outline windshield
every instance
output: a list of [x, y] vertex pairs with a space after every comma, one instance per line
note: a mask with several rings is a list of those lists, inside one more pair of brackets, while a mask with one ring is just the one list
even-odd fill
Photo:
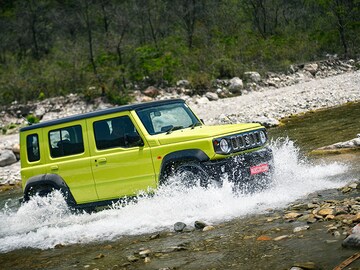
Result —
[[194, 114], [192, 112], [185, 103], [171, 103], [173, 104], [162, 105], [149, 108], [141, 109], [137, 110], [137, 113], [142, 122], [147, 130], [149, 134], [153, 135], [161, 133], [170, 133], [175, 130], [190, 127], [194, 127], [201, 124]]

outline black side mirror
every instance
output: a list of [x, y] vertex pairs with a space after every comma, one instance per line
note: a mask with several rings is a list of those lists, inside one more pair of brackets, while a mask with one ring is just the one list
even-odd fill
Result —
[[139, 134], [135, 133], [131, 133], [133, 134], [125, 134], [125, 142], [126, 146], [130, 147], [141, 146], [139, 147], [144, 146], [144, 143], [142, 139]]

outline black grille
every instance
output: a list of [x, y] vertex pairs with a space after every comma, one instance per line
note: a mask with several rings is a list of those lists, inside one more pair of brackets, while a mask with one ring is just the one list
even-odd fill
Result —
[[250, 149], [256, 147], [258, 147], [262, 145], [260, 137], [259, 131], [253, 131], [246, 133], [238, 134], [230, 138], [231, 142], [231, 145], [234, 152], [242, 150]]

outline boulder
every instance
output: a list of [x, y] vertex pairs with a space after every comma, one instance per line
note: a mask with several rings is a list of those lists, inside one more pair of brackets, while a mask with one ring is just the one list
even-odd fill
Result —
[[180, 80], [178, 81], [177, 81], [176, 85], [179, 87], [183, 87], [187, 88], [190, 87], [190, 82], [187, 80]]
[[144, 89], [143, 94], [149, 97], [152, 97], [153, 98], [159, 95], [159, 90], [156, 88], [152, 86], [148, 87], [145, 91]]
[[206, 99], [207, 97], [209, 101], [215, 101], [219, 99], [219, 97], [217, 93], [207, 92], [205, 95]]
[[317, 74], [318, 68], [318, 64], [316, 63], [308, 63], [310, 64], [306, 64], [303, 69], [307, 71], [312, 75], [315, 76], [316, 72]]
[[0, 154], [0, 167], [2, 167], [10, 165], [18, 161], [13, 151], [9, 150], [3, 150]]
[[261, 81], [261, 76], [258, 72], [250, 71], [251, 72], [246, 72], [244, 73], [244, 77], [245, 77], [247, 81], [257, 83]]
[[230, 80], [229, 90], [233, 93], [241, 93], [241, 89], [242, 91], [244, 84], [243, 86], [243, 82], [240, 78], [236, 77], [235, 77]]

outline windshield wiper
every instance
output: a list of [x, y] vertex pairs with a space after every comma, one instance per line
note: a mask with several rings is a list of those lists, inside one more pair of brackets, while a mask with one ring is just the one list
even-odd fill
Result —
[[183, 129], [183, 126], [174, 126], [170, 128], [166, 133], [166, 134], [170, 134], [172, 131], [176, 130]]
[[197, 126], [201, 126], [202, 124], [200, 122], [196, 122], [189, 126], [189, 128], [190, 126], [192, 130], [193, 129]]

